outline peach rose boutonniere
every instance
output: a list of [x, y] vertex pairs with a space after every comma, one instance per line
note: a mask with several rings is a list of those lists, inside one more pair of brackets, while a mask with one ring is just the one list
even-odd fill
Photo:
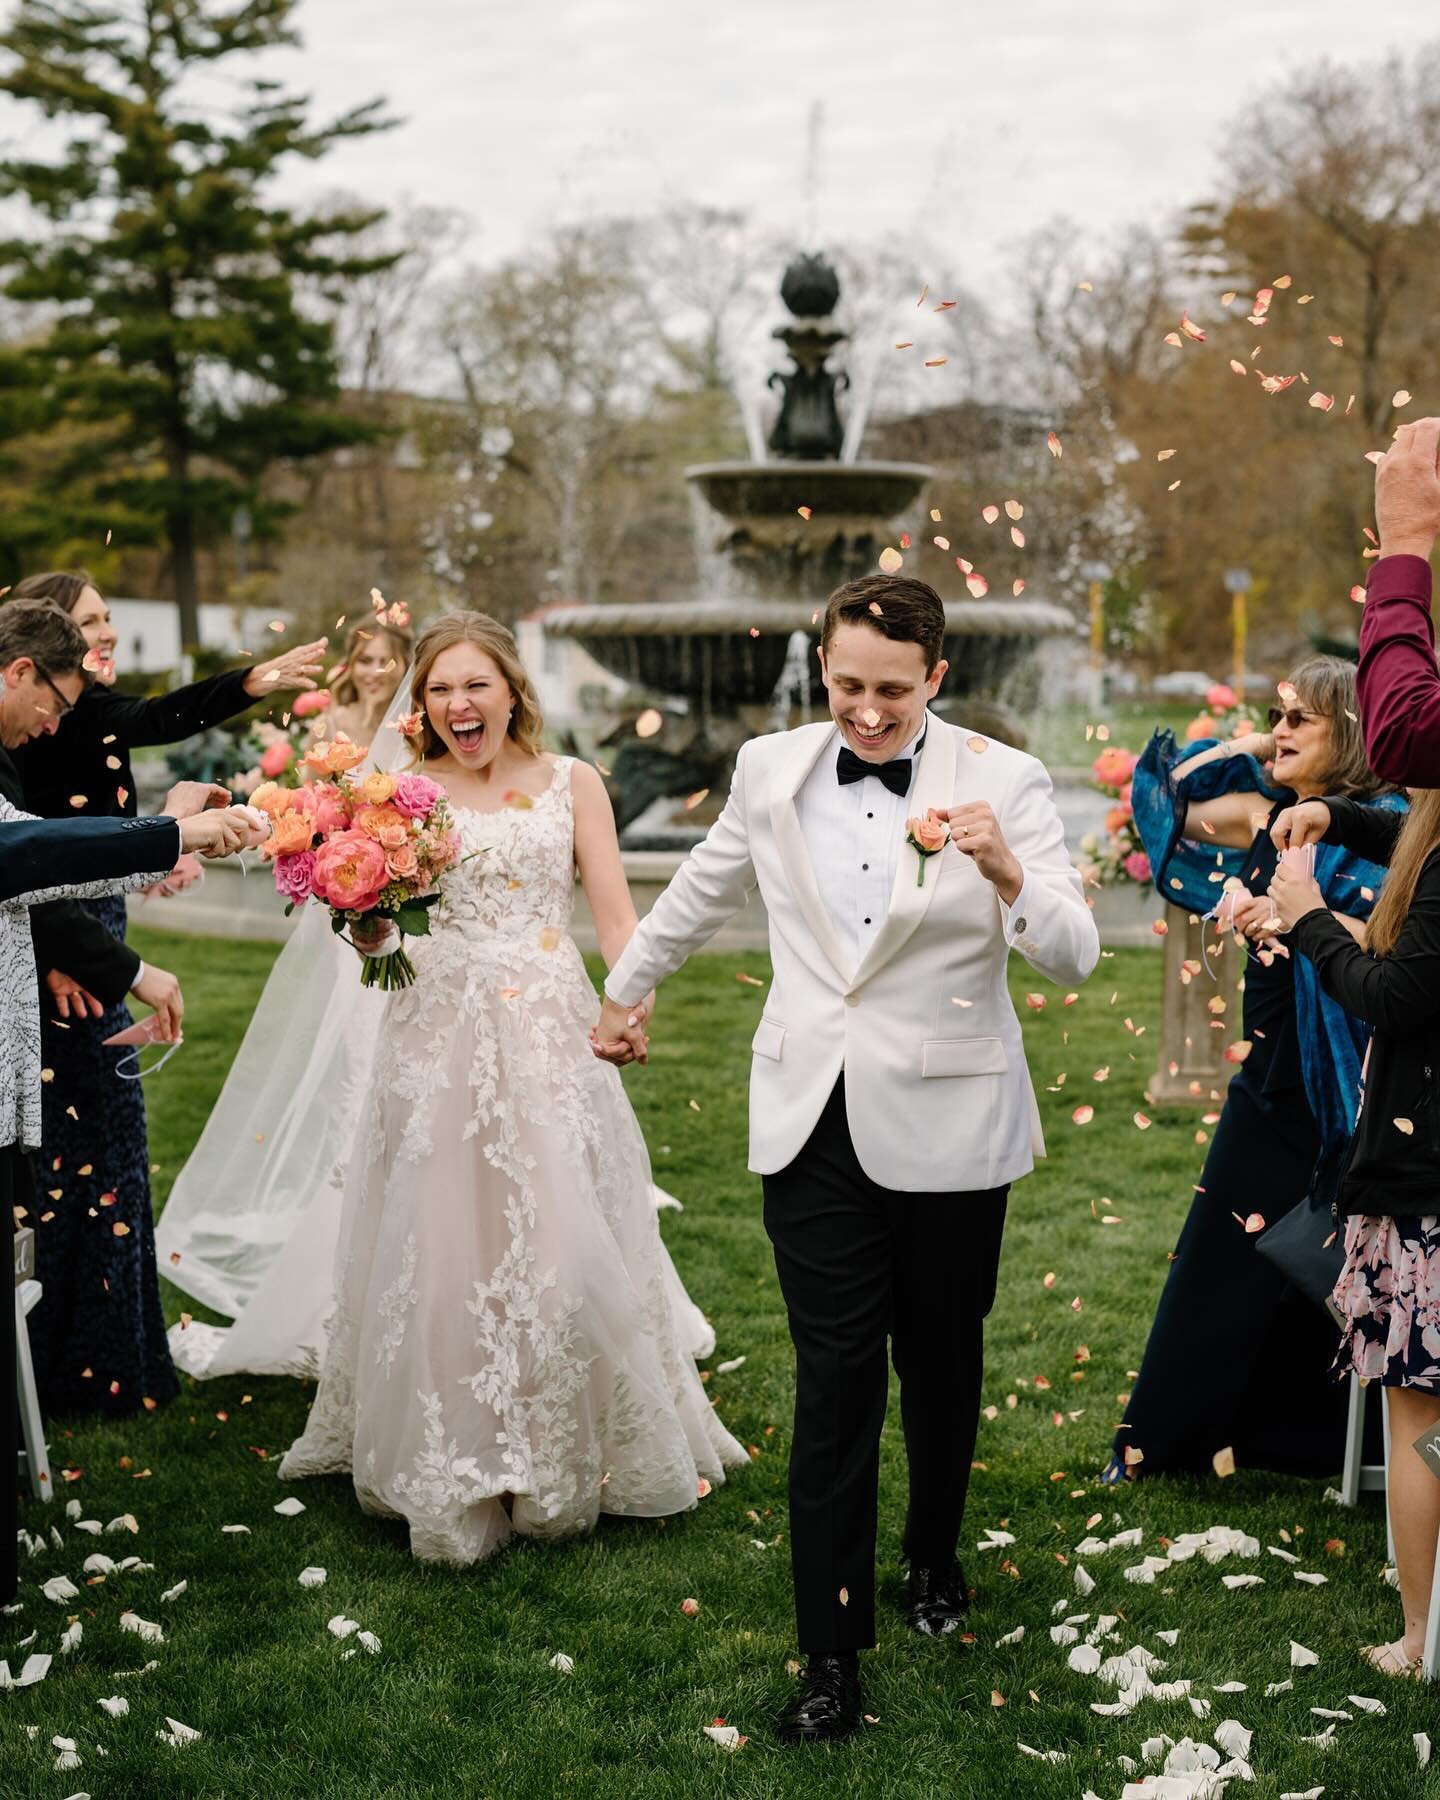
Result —
[[942, 851], [950, 837], [949, 824], [932, 808], [923, 817], [913, 816], [907, 822], [906, 842], [917, 852], [917, 886], [923, 886], [927, 860]]

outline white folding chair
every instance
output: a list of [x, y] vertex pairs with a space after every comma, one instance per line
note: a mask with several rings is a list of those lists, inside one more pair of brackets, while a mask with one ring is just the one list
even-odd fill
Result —
[[[1389, 1450], [1389, 1424], [1388, 1411], [1381, 1400], [1384, 1438], [1384, 1461], [1380, 1464], [1366, 1464], [1363, 1460], [1364, 1427], [1369, 1384], [1361, 1382], [1352, 1372], [1349, 1378], [1347, 1430], [1340, 1490], [1342, 1504], [1356, 1506], [1362, 1492], [1386, 1491]], [[1388, 1562], [1393, 1566], [1395, 1558], [1393, 1531], [1390, 1522], [1387, 1496], [1386, 1510]]]
[[15, 1275], [16, 1393], [24, 1447], [17, 1459], [19, 1466], [28, 1476], [33, 1494], [38, 1500], [47, 1501], [53, 1499], [53, 1484], [39, 1403], [28, 1331], [28, 1315], [43, 1296], [42, 1284], [33, 1278], [33, 1232], [27, 1228], [16, 1232]]

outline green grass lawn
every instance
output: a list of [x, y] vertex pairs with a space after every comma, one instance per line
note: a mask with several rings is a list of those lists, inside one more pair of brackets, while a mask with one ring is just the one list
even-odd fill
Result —
[[[1363, 1669], [1354, 1646], [1396, 1632], [1398, 1600], [1379, 1580], [1385, 1542], [1378, 1507], [1347, 1515], [1314, 1483], [1260, 1475], [1102, 1491], [1095, 1485], [1200, 1161], [1194, 1115], [1160, 1115], [1146, 1132], [1132, 1122], [1155, 1057], [1160, 957], [1141, 949], [1110, 957], [1073, 1007], [1022, 1013], [1052, 1155], [1013, 1195], [985, 1386], [999, 1416], [982, 1426], [965, 1541], [1002, 1526], [1018, 1539], [1009, 1551], [967, 1557], [979, 1594], [972, 1642], [916, 1640], [897, 1617], [904, 1464], [896, 1419], [886, 1431], [881, 1519], [881, 1647], [867, 1662], [868, 1731], [849, 1746], [781, 1750], [771, 1735], [793, 1653], [785, 1505], [792, 1358], [760, 1213], [759, 1182], [745, 1172], [747, 1046], [763, 997], [734, 974], [767, 972], [760, 956], [701, 958], [663, 990], [650, 1067], [627, 1076], [662, 1181], [687, 1205], [662, 1226], [685, 1281], [718, 1325], [717, 1361], [747, 1358], [708, 1390], [755, 1460], [684, 1519], [603, 1525], [593, 1538], [557, 1548], [518, 1546], [463, 1574], [412, 1563], [401, 1528], [361, 1516], [345, 1479], [299, 1483], [304, 1514], [278, 1518], [274, 1461], [302, 1426], [310, 1388], [280, 1379], [192, 1384], [172, 1407], [127, 1423], [55, 1429], [56, 1462], [82, 1471], [53, 1508], [26, 1507], [23, 1522], [41, 1531], [72, 1497], [96, 1520], [133, 1512], [140, 1535], [93, 1540], [64, 1527], [65, 1547], [22, 1563], [23, 1612], [0, 1622], [0, 1650], [14, 1672], [78, 1616], [84, 1642], [39, 1685], [0, 1697], [0, 1793], [8, 1796], [594, 1796], [781, 1795], [1118, 1797], [1126, 1778], [1115, 1761], [1158, 1733], [1205, 1738], [1228, 1716], [1254, 1729], [1255, 1795], [1407, 1796], [1438, 1791], [1417, 1771], [1412, 1732], [1440, 1729], [1433, 1697]], [[183, 976], [188, 1000], [186, 1047], [148, 1091], [161, 1200], [216, 1094], [273, 952], [143, 931], [136, 947]], [[1146, 1644], [1215, 1706], [1206, 1724], [1181, 1700], [1108, 1721], [1088, 1709], [1111, 1694], [1069, 1668], [1047, 1633], [1056, 1610], [1121, 1615], [1119, 1650]], [[1174, 1534], [1232, 1523], [1276, 1545], [1283, 1529], [1326, 1587], [1296, 1585], [1284, 1563], [1183, 1565], [1149, 1588], [1125, 1583], [1121, 1570]], [[99, 1549], [152, 1562], [53, 1606], [37, 1585]], [[1139, 1525], [1145, 1546], [1088, 1562], [1097, 1591], [1076, 1596], [1072, 1550], [1098, 1512], [1101, 1535]], [[1341, 1725], [1328, 1752], [1301, 1743], [1352, 1692], [1382, 1698], [1390, 1712]], [[348, 1658], [325, 1622], [341, 1612], [378, 1634], [384, 1649]], [[1321, 1655], [1285, 1696], [1263, 1699], [1265, 1684], [1287, 1678], [1292, 1637]], [[126, 1608], [164, 1625], [166, 1643], [151, 1647], [118, 1629]], [[167, 1713], [204, 1734], [180, 1752], [155, 1740]], [[718, 1715], [750, 1736], [731, 1756], [701, 1734]], [[76, 1739], [83, 1768], [56, 1773], [52, 1734]], [[1230, 1593], [1220, 1575], [1252, 1568], [1267, 1585]], [[295, 1579], [307, 1564], [328, 1569], [328, 1585], [307, 1591]], [[1023, 1757], [1016, 1742], [1067, 1755], [1057, 1766]], [[109, 1719], [96, 1700], [127, 1695], [129, 1716]], [[1092, 1125], [1069, 1122], [1080, 1099], [1097, 1107]], [[569, 1677], [548, 1666], [557, 1650], [575, 1659]], [[1016, 993], [1043, 985], [1019, 966]], [[1173, 1651], [1153, 1634], [1180, 1628]]]

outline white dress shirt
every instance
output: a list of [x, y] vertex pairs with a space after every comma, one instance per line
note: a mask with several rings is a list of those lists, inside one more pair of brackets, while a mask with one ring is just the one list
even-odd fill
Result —
[[904, 844], [915, 777], [913, 761], [923, 737], [905, 746], [896, 756], [911, 759], [910, 784], [905, 793], [893, 794], [876, 775], [841, 786], [835, 770], [843, 739], [837, 732], [835, 744], [821, 755], [796, 794], [796, 806], [804, 839], [820, 892], [853, 969], [857, 967], [887, 917], [898, 858]]

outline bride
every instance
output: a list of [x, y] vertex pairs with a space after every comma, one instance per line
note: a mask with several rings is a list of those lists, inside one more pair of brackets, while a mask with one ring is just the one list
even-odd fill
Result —
[[591, 1528], [601, 1512], [648, 1518], [683, 1511], [747, 1453], [722, 1427], [676, 1334], [643, 1139], [616, 1072], [590, 1051], [596, 998], [568, 928], [577, 865], [608, 963], [617, 957], [635, 926], [606, 791], [589, 765], [540, 751], [540, 715], [509, 631], [480, 614], [441, 618], [421, 636], [410, 687], [426, 771], [447, 790], [467, 859], [449, 875], [431, 936], [414, 942], [415, 986], [386, 995], [376, 1063], [346, 1184], [335, 1308], [317, 1394], [304, 1432], [281, 1461], [281, 1477], [350, 1471], [363, 1509], [407, 1521], [417, 1558], [464, 1565], [490, 1554], [514, 1531], [547, 1538]]

